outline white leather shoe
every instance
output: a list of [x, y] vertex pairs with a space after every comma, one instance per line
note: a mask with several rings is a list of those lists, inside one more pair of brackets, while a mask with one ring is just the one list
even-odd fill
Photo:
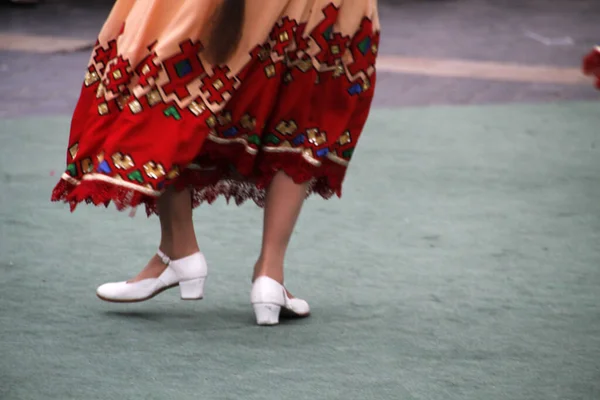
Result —
[[251, 299], [256, 319], [257, 325], [277, 325], [281, 316], [285, 317], [300, 318], [310, 316], [310, 307], [306, 301], [298, 298], [290, 298], [287, 294], [285, 287], [271, 278], [264, 276], [260, 276], [253, 282], [251, 293]]
[[105, 301], [126, 303], [133, 302], [139, 302], [148, 300], [168, 289], [179, 286], [182, 300], [199, 300], [203, 298], [204, 292], [204, 284], [207, 277], [208, 268], [204, 255], [198, 252], [186, 257], [176, 260], [172, 260], [160, 250], [156, 253], [167, 266], [167, 267], [158, 278], [151, 278], [129, 283], [125, 281], [109, 283], [104, 284], [98, 287], [96, 293], [99, 298]]

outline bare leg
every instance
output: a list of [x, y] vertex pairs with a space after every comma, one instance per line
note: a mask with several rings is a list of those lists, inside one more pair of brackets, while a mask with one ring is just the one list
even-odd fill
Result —
[[267, 276], [283, 284], [284, 276], [284, 258], [292, 233], [306, 196], [307, 184], [297, 184], [283, 172], [279, 172], [274, 178], [267, 192], [264, 214], [263, 239], [260, 257], [255, 266], [253, 280], [260, 276]]
[[[159, 249], [173, 260], [179, 259], [190, 255], [199, 251], [192, 218], [191, 194], [189, 189], [178, 192], [173, 190], [169, 190], [162, 195], [158, 201], [159, 216], [161, 228], [161, 239]], [[144, 279], [157, 277], [163, 272], [166, 267], [161, 261], [159, 257], [155, 255], [150, 260], [144, 269], [133, 279], [130, 282], [138, 281]]]

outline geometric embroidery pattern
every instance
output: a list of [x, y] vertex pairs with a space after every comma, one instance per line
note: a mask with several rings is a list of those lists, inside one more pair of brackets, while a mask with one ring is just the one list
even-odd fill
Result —
[[[273, 79], [280, 80], [284, 86], [306, 81], [310, 77], [310, 85], [322, 85], [333, 84], [336, 89], [343, 88], [341, 95], [356, 98], [372, 88], [380, 33], [373, 31], [373, 24], [367, 17], [362, 20], [360, 27], [352, 37], [334, 31], [339, 11], [333, 3], [322, 9], [322, 19], [310, 32], [306, 31], [306, 23], [299, 23], [286, 15], [274, 24], [266, 42], [257, 45], [250, 51], [248, 63], [235, 76], [226, 65], [209, 67], [204, 65], [201, 57], [204, 46], [198, 41], [188, 39], [179, 44], [179, 52], [159, 60], [154, 42], [148, 48], [148, 54], [132, 68], [129, 61], [119, 55], [116, 40], [112, 40], [103, 46], [97, 43], [84, 82], [86, 87], [93, 87], [99, 101], [95, 106], [99, 115], [106, 116], [114, 112], [128, 111], [135, 115], [158, 111], [167, 122], [178, 123], [187, 118], [195, 118], [211, 130], [210, 138], [220, 145], [243, 144], [252, 155], [260, 149], [277, 153], [297, 152], [314, 165], [318, 165], [326, 159], [345, 166], [352, 157], [360, 130], [345, 129], [341, 132], [311, 124], [292, 116], [269, 122], [269, 129], [265, 117], [245, 110], [239, 113], [234, 110], [211, 111], [212, 107], [222, 105], [233, 96], [248, 75], [261, 70], [264, 85]], [[131, 154], [117, 150], [107, 158], [99, 156], [96, 171], [151, 188], [162, 188], [165, 180], [173, 180], [183, 172], [175, 165], [170, 169], [158, 162], [146, 159], [137, 164]], [[68, 163], [66, 173], [72, 177], [93, 172], [94, 168], [91, 157]], [[68, 148], [72, 161], [77, 154], [79, 147], [77, 143]]]

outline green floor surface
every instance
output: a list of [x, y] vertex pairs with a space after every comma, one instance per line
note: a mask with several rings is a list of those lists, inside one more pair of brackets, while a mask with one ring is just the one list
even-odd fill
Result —
[[350, 169], [342, 200], [311, 199], [306, 205], [289, 253], [287, 280], [291, 291], [311, 301], [314, 317], [273, 328], [254, 327], [249, 302], [250, 273], [260, 241], [261, 211], [253, 205], [227, 206], [222, 202], [196, 210], [195, 219], [200, 242], [211, 266], [205, 301], [180, 303], [175, 290], [139, 305], [111, 305], [95, 299], [94, 288], [103, 281], [127, 278], [141, 268], [158, 243], [157, 221], [139, 210], [135, 219], [114, 210], [82, 206], [71, 216], [66, 206], [49, 203], [50, 192], [63, 166], [69, 121], [67, 117], [0, 121], [0, 400], [191, 399], [285, 399], [596, 400], [600, 399], [600, 103], [569, 103], [565, 104], [374, 110]]

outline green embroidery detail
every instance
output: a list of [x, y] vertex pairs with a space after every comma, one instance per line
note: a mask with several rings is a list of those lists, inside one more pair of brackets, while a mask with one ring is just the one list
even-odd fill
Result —
[[140, 173], [140, 170], [135, 170], [127, 175], [128, 178], [132, 181], [136, 181], [140, 183], [140, 184], [145, 182], [144, 181], [141, 171]]
[[68, 174], [73, 177], [76, 176], [77, 172], [77, 169], [76, 164], [72, 163], [70, 164], [68, 164], [67, 169]]
[[349, 159], [352, 157], [354, 150], [354, 148], [346, 150], [342, 153], [342, 154], [344, 158]]
[[280, 139], [275, 135], [271, 133], [267, 135], [266, 135], [264, 139], [265, 143], [270, 144], [274, 144], [276, 145], [280, 143]]
[[367, 37], [361, 41], [358, 45], [358, 48], [363, 55], [366, 55], [370, 47], [371, 41], [372, 40], [368, 37]]
[[256, 145], [260, 145], [260, 137], [257, 135], [252, 135], [248, 137], [248, 142]]
[[164, 110], [164, 115], [168, 117], [172, 117], [176, 120], [178, 121], [182, 119], [181, 115], [175, 106], [171, 106]]

